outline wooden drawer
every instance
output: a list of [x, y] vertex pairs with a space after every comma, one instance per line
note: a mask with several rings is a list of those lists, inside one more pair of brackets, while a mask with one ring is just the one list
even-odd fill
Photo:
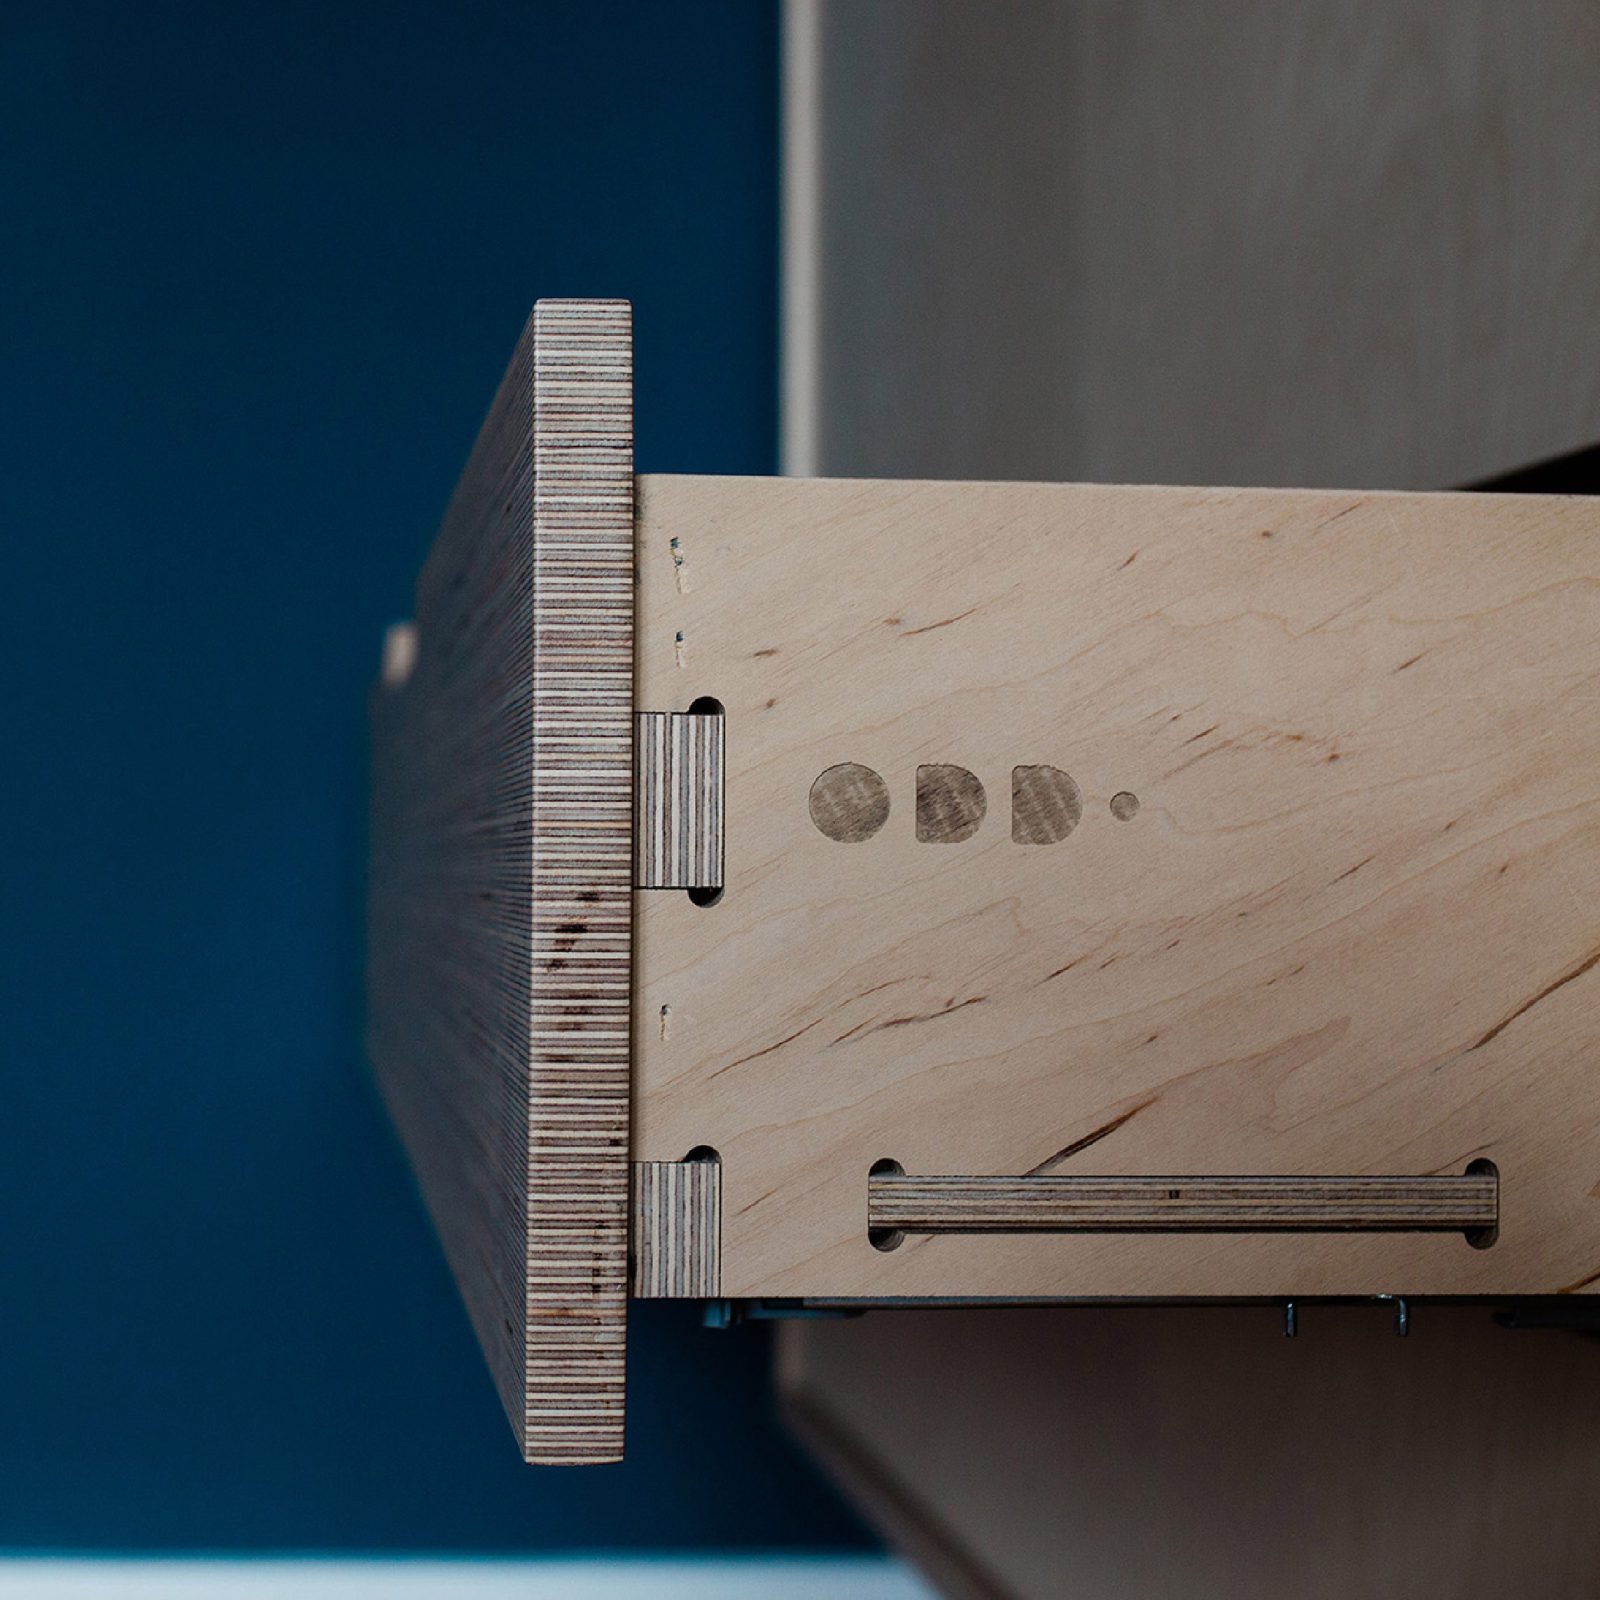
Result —
[[1543, 496], [632, 476], [628, 308], [620, 302], [543, 302], [528, 325], [418, 585], [416, 622], [392, 633], [375, 699], [370, 1051], [525, 1453], [533, 1460], [613, 1460], [622, 1450], [625, 1296], [634, 1293], [866, 1302], [1404, 1294], [1492, 1297], [1589, 1291], [1600, 1278], [1600, 1112], [1588, 1083], [1600, 1026], [1592, 970], [1600, 960], [1600, 508]]

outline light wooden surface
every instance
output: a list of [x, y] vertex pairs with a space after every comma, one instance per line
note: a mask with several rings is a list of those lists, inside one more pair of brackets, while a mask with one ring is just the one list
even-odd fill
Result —
[[1016, 0], [999, 7], [954, 0], [787, 0], [785, 37], [784, 470], [804, 474], [1436, 488], [1469, 483], [1600, 440], [1600, 9], [1586, 0], [1211, 0]]
[[[707, 1144], [723, 1156], [723, 1292], [744, 1295], [1204, 1296], [1584, 1292], [1600, 1281], [1600, 1108], [1590, 1082], [1600, 1040], [1595, 908], [1600, 870], [1600, 509], [1563, 498], [645, 477], [640, 480], [639, 703], [675, 709], [712, 694], [726, 706], [726, 892], [717, 906], [643, 893], [636, 904], [636, 1156], [665, 1161]], [[1431, 1234], [918, 1237], [885, 1254], [866, 1237], [867, 1170], [882, 1159], [924, 1175], [1457, 1174], [1484, 1156], [1500, 1169], [1500, 1233], [1493, 1249]], [[1072, 777], [1082, 817], [1056, 844], [1016, 843], [1009, 811], [1016, 768], [1046, 764]], [[891, 808], [875, 833], [843, 844], [813, 821], [816, 780], [845, 762], [880, 774]], [[988, 815], [963, 843], [918, 841], [918, 771], [958, 765], [984, 785]], [[673, 538], [696, 573], [687, 593], [674, 579]]]
[[622, 1446], [629, 1177], [629, 1030], [632, 878], [633, 536], [630, 315], [623, 302], [542, 301], [534, 310], [460, 480], [416, 589], [417, 626], [392, 637], [374, 702], [368, 1049], [521, 1446], [528, 1460], [573, 1463], [618, 1459]]
[[1407, 1339], [1395, 1338], [1390, 1311], [1380, 1306], [1303, 1307], [1297, 1337], [1284, 1339], [1279, 1308], [1201, 1306], [872, 1312], [859, 1320], [787, 1324], [779, 1352], [786, 1417], [864, 1508], [953, 1600], [1166, 1600], [1407, 1600], [1420, 1594], [1469, 1600], [1590, 1595], [1600, 1588], [1600, 1368], [1594, 1340], [1562, 1333], [1505, 1331], [1480, 1307], [1414, 1306]]

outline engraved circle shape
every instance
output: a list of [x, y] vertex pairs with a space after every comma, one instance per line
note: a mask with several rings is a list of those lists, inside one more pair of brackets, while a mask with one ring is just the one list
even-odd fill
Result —
[[1140, 802], [1136, 794], [1128, 791], [1121, 791], [1112, 796], [1109, 804], [1112, 815], [1119, 821], [1129, 821], [1136, 815], [1140, 807]]
[[980, 779], [963, 767], [945, 764], [928, 764], [917, 768], [916, 837], [920, 843], [958, 844], [973, 836], [982, 824], [987, 810], [986, 794]]
[[1083, 806], [1081, 790], [1070, 775], [1051, 765], [1019, 765], [1012, 769], [1012, 840], [1027, 845], [1049, 845], [1065, 839], [1081, 821]]
[[814, 825], [828, 838], [841, 843], [860, 843], [870, 838], [882, 828], [890, 813], [890, 797], [886, 782], [873, 768], [848, 761], [828, 768], [814, 782], [809, 793], [809, 812]]

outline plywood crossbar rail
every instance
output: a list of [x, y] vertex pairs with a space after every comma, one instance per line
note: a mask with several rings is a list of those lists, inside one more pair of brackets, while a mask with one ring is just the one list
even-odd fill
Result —
[[1332, 1231], [1491, 1232], [1498, 1221], [1498, 1176], [1491, 1171], [1457, 1176], [918, 1176], [886, 1172], [868, 1178], [868, 1228], [891, 1233], [1185, 1232]]

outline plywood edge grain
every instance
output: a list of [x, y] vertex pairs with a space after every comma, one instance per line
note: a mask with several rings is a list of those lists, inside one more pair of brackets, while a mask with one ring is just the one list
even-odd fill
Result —
[[641, 712], [636, 717], [634, 885], [643, 889], [680, 888], [715, 889], [722, 884], [724, 840], [724, 717], [719, 714]]
[[534, 351], [532, 740], [533, 898], [524, 1454], [530, 1460], [565, 1464], [619, 1460], [623, 1451], [631, 1055], [634, 548], [631, 311], [626, 302], [546, 300], [534, 307]]
[[533, 311], [473, 449], [418, 582], [414, 630], [391, 633], [373, 709], [373, 817], [369, 920], [369, 1053], [526, 1460], [562, 1464], [609, 1462], [622, 1456], [628, 1217], [632, 928], [633, 508], [630, 311], [625, 301], [542, 301]]
[[679, 1162], [634, 1162], [632, 1169], [632, 1206], [631, 1293], [637, 1298], [712, 1298], [720, 1295], [721, 1171], [717, 1159], [692, 1159]]
[[1113, 1232], [1431, 1232], [1492, 1233], [1498, 1222], [1498, 1177], [1492, 1171], [1457, 1176], [1136, 1176], [919, 1176], [890, 1172], [868, 1175], [868, 1228], [922, 1234]]

